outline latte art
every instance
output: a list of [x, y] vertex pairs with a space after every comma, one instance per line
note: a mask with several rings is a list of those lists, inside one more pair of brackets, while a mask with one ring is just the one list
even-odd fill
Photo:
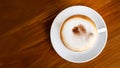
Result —
[[84, 36], [87, 41], [92, 35], [93, 37], [93, 33], [86, 32], [86, 31], [85, 27], [81, 24], [79, 25], [74, 27], [72, 30], [75, 35], [79, 37], [82, 36]]
[[91, 47], [92, 47], [96, 40], [97, 36], [97, 29], [93, 21], [89, 18], [85, 16], [81, 15], [75, 15], [70, 17], [66, 20], [64, 20], [66, 21], [62, 24], [60, 32], [61, 39], [64, 45], [68, 48], [74, 51], [83, 51], [89, 49]]
[[86, 32], [86, 30], [82, 24], [79, 25], [74, 27], [72, 30], [74, 34], [78, 34], [79, 35], [83, 33], [84, 35]]

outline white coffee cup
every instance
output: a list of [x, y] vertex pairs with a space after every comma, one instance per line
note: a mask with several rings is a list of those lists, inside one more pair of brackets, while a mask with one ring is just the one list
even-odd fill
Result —
[[[95, 58], [101, 53], [104, 48], [107, 41], [108, 34], [106, 25], [102, 17], [94, 10], [88, 7], [84, 6], [73, 6], [65, 9], [57, 15], [53, 22], [51, 27], [50, 36], [53, 47], [59, 56], [68, 61], [76, 63], [80, 63], [87, 62]], [[88, 17], [93, 21], [96, 26], [98, 34], [96, 41], [93, 46], [93, 47], [90, 48], [84, 51], [80, 52], [73, 51], [67, 48], [63, 43], [61, 39], [60, 34], [61, 26], [66, 19], [74, 15], [76, 15], [77, 14], [84, 15]]]

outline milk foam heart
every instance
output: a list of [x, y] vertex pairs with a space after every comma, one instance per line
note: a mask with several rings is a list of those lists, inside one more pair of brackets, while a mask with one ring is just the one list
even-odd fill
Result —
[[83, 15], [76, 15], [72, 16], [65, 20], [66, 21], [62, 24], [60, 32], [61, 39], [64, 45], [71, 50], [80, 52], [81, 51], [87, 50], [87, 49], [91, 48], [94, 44], [97, 38], [97, 29], [93, 21], [89, 18]]

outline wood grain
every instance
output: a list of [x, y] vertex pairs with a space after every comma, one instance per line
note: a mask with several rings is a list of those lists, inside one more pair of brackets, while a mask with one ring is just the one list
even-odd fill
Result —
[[[120, 68], [120, 1], [118, 0], [0, 0], [0, 68]], [[52, 22], [57, 14], [62, 10], [70, 6], [74, 6], [72, 5], [83, 5], [88, 6], [94, 9], [101, 14], [105, 21], [107, 25], [109, 34], [107, 43], [105, 48], [101, 54], [95, 59], [91, 61], [86, 63], [78, 64], [72, 63], [64, 60], [59, 56], [57, 54], [52, 47], [49, 34], [50, 34], [50, 29]]]

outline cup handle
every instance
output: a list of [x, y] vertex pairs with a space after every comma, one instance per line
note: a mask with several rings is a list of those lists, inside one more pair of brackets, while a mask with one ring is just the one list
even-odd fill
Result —
[[98, 31], [98, 33], [102, 33], [106, 31], [108, 29], [104, 28], [99, 28]]

